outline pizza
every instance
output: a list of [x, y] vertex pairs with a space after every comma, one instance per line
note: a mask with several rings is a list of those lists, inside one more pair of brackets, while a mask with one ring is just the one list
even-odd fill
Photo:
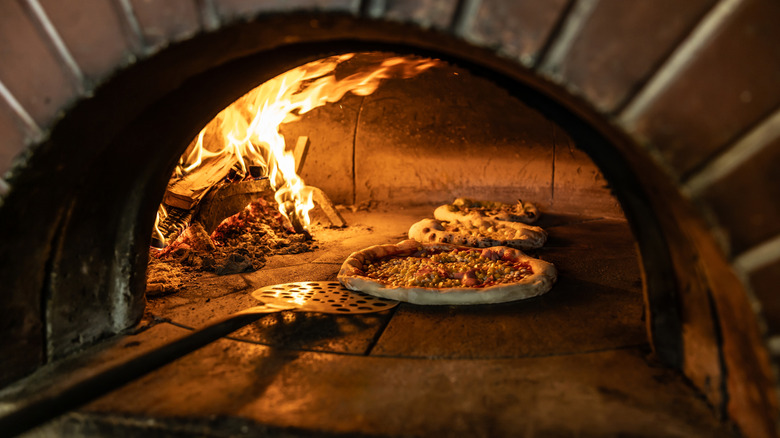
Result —
[[519, 200], [516, 204], [487, 201], [477, 201], [466, 198], [458, 198], [451, 204], [446, 204], [439, 207], [434, 211], [434, 217], [439, 220], [462, 224], [477, 227], [498, 222], [518, 222], [528, 224], [535, 222], [539, 216], [539, 211], [533, 204]]
[[542, 228], [517, 222], [496, 221], [490, 224], [483, 223], [478, 227], [469, 226], [458, 222], [445, 222], [433, 219], [424, 219], [412, 225], [409, 230], [408, 237], [419, 242], [428, 243], [447, 243], [472, 247], [482, 248], [494, 246], [506, 246], [522, 249], [533, 249], [542, 247], [547, 239], [547, 234]]
[[557, 271], [552, 264], [526, 255], [520, 250], [503, 246], [480, 249], [448, 244], [421, 243], [413, 240], [406, 240], [396, 244], [377, 245], [352, 253], [342, 265], [337, 278], [346, 288], [380, 297], [424, 305], [455, 305], [501, 303], [539, 296], [549, 291], [557, 277]]

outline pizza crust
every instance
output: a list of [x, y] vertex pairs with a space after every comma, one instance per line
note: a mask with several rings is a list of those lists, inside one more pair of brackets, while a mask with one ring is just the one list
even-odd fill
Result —
[[408, 234], [409, 238], [424, 243], [445, 243], [480, 248], [496, 246], [506, 246], [522, 249], [534, 249], [542, 247], [546, 241], [548, 235], [542, 228], [515, 222], [498, 222], [476, 228], [464, 225], [457, 222], [448, 223], [433, 219], [424, 219], [412, 225]]
[[535, 205], [520, 201], [516, 204], [510, 204], [487, 201], [476, 201], [464, 198], [458, 198], [451, 204], [442, 205], [435, 209], [434, 216], [438, 220], [462, 224], [478, 228], [484, 225], [489, 226], [496, 223], [521, 223], [530, 224], [539, 219], [539, 212]]
[[398, 256], [410, 256], [424, 249], [432, 249], [446, 251], [457, 249], [468, 250], [473, 248], [444, 244], [424, 244], [409, 239], [397, 244], [377, 245], [352, 253], [343, 264], [337, 278], [346, 288], [380, 297], [422, 305], [460, 305], [501, 303], [525, 299], [541, 295], [549, 291], [557, 278], [557, 271], [553, 265], [547, 262], [529, 257], [519, 250], [503, 246], [491, 248], [502, 256], [507, 255], [518, 261], [524, 261], [531, 266], [533, 274], [514, 283], [495, 285], [481, 288], [465, 287], [443, 288], [403, 287], [389, 287], [364, 275], [363, 266], [366, 262], [391, 255]]

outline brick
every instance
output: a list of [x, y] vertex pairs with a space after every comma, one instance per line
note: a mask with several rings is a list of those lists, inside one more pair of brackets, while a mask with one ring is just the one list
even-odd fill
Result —
[[40, 305], [40, 301], [37, 297], [30, 300], [19, 299], [15, 301], [4, 299], [0, 311], [0, 316], [3, 322], [0, 328], [3, 334], [3, 338], [0, 342], [0, 387], [29, 373], [42, 364], [43, 360], [43, 325], [39, 311], [34, 305]]
[[54, 52], [50, 42], [37, 28], [31, 18], [31, 12], [21, 7], [19, 2], [0, 2], [0, 59], [4, 60], [0, 65], [0, 80], [10, 91], [31, 116], [41, 127], [45, 127], [54, 120], [58, 111], [72, 101], [77, 93], [71, 76]]
[[453, 19], [455, 13], [457, 2], [453, 0], [424, 0], [420, 1], [410, 0], [391, 0], [387, 2], [387, 6], [385, 17], [391, 20], [402, 21], [406, 22], [411, 21], [425, 28], [433, 27], [439, 29], [445, 29], [449, 27]]
[[242, 18], [247, 18], [264, 13], [304, 11], [323, 11], [336, 12], [340, 11], [353, 12], [357, 12], [359, 5], [359, 1], [353, 0], [278, 0], [265, 1], [259, 2], [255, 0], [214, 0], [216, 11], [221, 18], [233, 19]]
[[466, 39], [478, 44], [497, 48], [503, 53], [519, 60], [525, 64], [530, 66], [534, 64], [568, 2], [564, 0], [552, 0], [541, 2], [529, 0], [508, 1], [498, 0], [482, 0], [471, 27], [466, 30], [464, 35]]
[[[57, 421], [42, 431], [45, 436], [83, 436], [94, 430], [108, 431], [111, 436], [150, 436], [150, 422], [156, 435], [174, 435], [182, 429], [193, 435], [205, 435], [218, 428], [221, 433], [246, 436], [291, 435], [291, 430], [301, 436], [528, 436], [541, 437], [594, 436], [675, 436], [719, 438], [734, 436], [673, 370], [650, 366], [637, 349], [527, 359], [449, 360], [437, 358], [413, 359], [324, 354], [277, 349], [222, 339], [101, 398], [71, 417], [69, 430]], [[146, 347], [153, 341], [144, 332], [131, 340], [142, 345], [123, 349], [121, 354]]]
[[135, 14], [141, 27], [145, 43], [149, 45], [164, 45], [169, 41], [183, 40], [197, 32], [200, 28], [200, 17], [193, 0], [132, 0], [131, 3]]
[[[755, 310], [746, 293], [744, 284], [736, 275], [706, 227], [689, 222], [684, 231], [691, 240], [690, 250], [695, 256], [695, 264], [686, 266], [675, 261], [675, 266], [686, 270], [689, 276], [701, 276], [698, 284], [707, 286], [713, 299], [715, 318], [719, 327], [721, 356], [724, 369], [726, 404], [728, 415], [737, 425], [744, 436], [767, 437], [774, 436], [775, 420], [777, 410], [776, 389], [764, 338], [757, 320]], [[701, 312], [705, 309], [704, 304], [690, 310]], [[687, 348], [695, 352], [695, 348]]]
[[85, 76], [94, 80], [107, 76], [121, 65], [140, 43], [137, 38], [129, 29], [126, 19], [122, 16], [117, 2], [109, 0], [85, 0], [77, 2], [64, 2], [56, 0], [40, 0], [49, 19], [56, 28], [66, 47]]
[[780, 284], [780, 259], [756, 270], [750, 274], [749, 280], [756, 298], [760, 303], [764, 318], [766, 322], [768, 335], [773, 336], [780, 334], [780, 294], [778, 294], [778, 284]]
[[713, 406], [720, 406], [723, 402], [722, 386], [727, 377], [719, 364], [718, 356], [720, 352], [716, 318], [711, 307], [711, 291], [708, 285], [709, 281], [704, 275], [700, 262], [699, 250], [690, 241], [686, 231], [677, 229], [677, 224], [691, 222], [689, 218], [677, 214], [663, 215], [661, 220], [668, 222], [663, 225], [667, 233], [666, 240], [669, 246], [670, 263], [674, 268], [674, 286], [677, 292], [676, 299], [679, 303], [678, 317], [680, 321], [680, 336], [684, 347], [682, 369], [687, 378], [695, 385]]
[[719, 225], [727, 230], [730, 252], [736, 255], [768, 239], [780, 234], [780, 184], [776, 184], [778, 168], [780, 170], [780, 138], [776, 138], [755, 156], [737, 169], [708, 187], [701, 195], [715, 214]]
[[0, 178], [2, 178], [11, 167], [15, 158], [25, 149], [25, 142], [26, 134], [20, 125], [17, 117], [2, 99], [0, 99], [0, 137], [2, 140], [0, 143]]
[[552, 66], [556, 73], [562, 76], [565, 82], [577, 88], [597, 107], [605, 112], [611, 112], [623, 102], [639, 84], [643, 83], [654, 72], [654, 68], [673, 50], [675, 45], [693, 28], [703, 14], [714, 4], [715, 0], [696, 0], [681, 2], [674, 0], [662, 0], [650, 2], [627, 2], [619, 0], [603, 0], [597, 4], [569, 49], [566, 57], [557, 65]]
[[637, 118], [635, 124], [631, 129], [636, 136], [646, 139], [656, 147], [675, 173], [684, 177], [759, 121], [780, 103], [780, 44], [780, 28], [777, 24], [777, 18], [780, 14], [780, 3], [772, 0], [747, 0], [739, 5], [701, 50]]

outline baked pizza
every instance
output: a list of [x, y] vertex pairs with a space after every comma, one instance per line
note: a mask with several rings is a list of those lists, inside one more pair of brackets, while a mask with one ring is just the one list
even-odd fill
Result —
[[479, 249], [447, 244], [422, 243], [412, 240], [406, 240], [396, 244], [377, 245], [352, 253], [343, 264], [337, 278], [346, 288], [385, 298], [425, 305], [455, 305], [501, 303], [534, 297], [548, 292], [558, 276], [553, 264], [524, 255], [520, 250], [503, 246]]
[[542, 247], [547, 239], [547, 234], [542, 228], [517, 222], [497, 221], [489, 224], [485, 222], [478, 227], [469, 226], [458, 222], [445, 222], [433, 219], [424, 219], [412, 225], [407, 236], [419, 242], [428, 243], [446, 243], [481, 248], [496, 246], [506, 246], [522, 249], [533, 249]]
[[465, 198], [458, 198], [451, 204], [446, 204], [439, 207], [434, 211], [434, 217], [442, 221], [455, 222], [470, 226], [476, 227], [497, 222], [518, 222], [528, 224], [535, 222], [539, 216], [539, 211], [533, 204], [519, 200], [516, 204], [487, 201], [478, 201]]

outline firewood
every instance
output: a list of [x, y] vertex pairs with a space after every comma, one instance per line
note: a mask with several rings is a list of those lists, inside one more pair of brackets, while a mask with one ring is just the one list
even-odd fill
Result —
[[307, 154], [310, 143], [308, 136], [300, 136], [297, 140], [293, 153], [295, 161], [296, 167], [296, 173], [300, 174], [302, 168]]
[[198, 170], [187, 174], [168, 185], [163, 201], [167, 205], [189, 210], [193, 208], [206, 194], [213, 186], [224, 179], [230, 172], [236, 158], [231, 154], [224, 154], [224, 155], [207, 159], [202, 163]]
[[243, 210], [248, 204], [264, 194], [271, 191], [270, 182], [266, 179], [259, 180], [248, 180], [230, 184], [222, 185], [209, 192], [202, 200], [198, 206], [193, 217], [196, 221], [200, 222], [209, 234], [214, 231], [223, 220]]
[[346, 226], [346, 222], [337, 210], [332, 202], [326, 194], [320, 188], [309, 186], [313, 193], [313, 200], [324, 212], [332, 226], [341, 228]]
[[193, 249], [203, 251], [214, 251], [216, 247], [203, 226], [198, 221], [193, 221], [183, 234], [185, 238], [185, 242]]

